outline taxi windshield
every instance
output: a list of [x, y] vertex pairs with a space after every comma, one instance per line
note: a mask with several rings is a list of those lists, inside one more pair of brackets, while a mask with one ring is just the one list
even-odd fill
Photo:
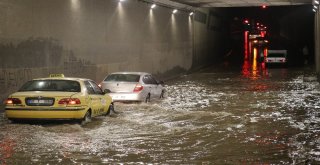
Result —
[[53, 91], [70, 92], [79, 92], [81, 91], [79, 82], [70, 80], [31, 80], [33, 81], [29, 81], [22, 86], [19, 91]]

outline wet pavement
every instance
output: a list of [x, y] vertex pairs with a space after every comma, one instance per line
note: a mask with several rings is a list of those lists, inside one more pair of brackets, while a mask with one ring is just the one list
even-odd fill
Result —
[[115, 108], [118, 113], [107, 117], [99, 117], [84, 126], [73, 123], [44, 123], [40, 124], [20, 123], [9, 123], [1, 116], [0, 123], [0, 164], [142, 164], [320, 164], [320, 86], [313, 68], [267, 68], [263, 65], [255, 63], [245, 62], [241, 67], [230, 67], [210, 68], [174, 79], [166, 82], [167, 92], [163, 100], [139, 104], [126, 104], [116, 103]]

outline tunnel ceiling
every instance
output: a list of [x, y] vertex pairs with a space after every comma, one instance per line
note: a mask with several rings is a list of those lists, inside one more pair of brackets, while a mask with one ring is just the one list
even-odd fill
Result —
[[[179, 3], [195, 7], [243, 7], [260, 6], [264, 5], [269, 6], [282, 6], [299, 5], [312, 4], [312, 0], [164, 0], [166, 1], [170, 1], [174, 3]], [[164, 1], [162, 0], [161, 0], [162, 2]]]

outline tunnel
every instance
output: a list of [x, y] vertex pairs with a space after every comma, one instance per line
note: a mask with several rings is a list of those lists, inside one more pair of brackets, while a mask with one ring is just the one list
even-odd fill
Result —
[[231, 65], [242, 63], [245, 58], [245, 40], [244, 33], [248, 27], [242, 22], [247, 19], [254, 24], [260, 22], [268, 27], [266, 35], [271, 44], [284, 46], [289, 52], [290, 65], [294, 66], [303, 65], [302, 47], [306, 46], [309, 51], [309, 66], [317, 62], [317, 46], [318, 40], [314, 41], [317, 32], [314, 25], [317, 19], [317, 12], [313, 12], [311, 2], [288, 6], [280, 5], [268, 6], [264, 8], [260, 6], [245, 6], [250, 4], [240, 4], [244, 6], [210, 6], [204, 3], [194, 3], [187, 1], [160, 1], [128, 0], [124, 1], [114, 0], [108, 1], [94, 0], [90, 1], [78, 0], [60, 0], [56, 1], [44, 0], [15, 1], [1, 0], [0, 9], [0, 55], [1, 66], [0, 75], [0, 85], [1, 95], [0, 100], [4, 100], [8, 94], [16, 90], [26, 81], [34, 78], [45, 77], [52, 73], [61, 73], [73, 77], [84, 77], [99, 81], [109, 73], [116, 71], [145, 71], [155, 74], [163, 79], [168, 79], [184, 73], [192, 72], [207, 66], [220, 64], [227, 61]]
[[319, 0], [0, 0], [0, 164], [196, 164], [304, 164], [308, 165], [320, 164], [320, 99]]

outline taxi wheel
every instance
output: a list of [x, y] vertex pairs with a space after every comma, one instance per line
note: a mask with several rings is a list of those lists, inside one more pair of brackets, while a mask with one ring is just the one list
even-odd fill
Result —
[[12, 119], [8, 119], [5, 121], [9, 124], [18, 123], [18, 120]]
[[84, 117], [81, 121], [81, 125], [83, 125], [91, 121], [91, 112], [89, 111], [87, 111]]
[[114, 111], [114, 107], [113, 103], [111, 103], [106, 114], [105, 115], [105, 116], [110, 115], [111, 111]]

